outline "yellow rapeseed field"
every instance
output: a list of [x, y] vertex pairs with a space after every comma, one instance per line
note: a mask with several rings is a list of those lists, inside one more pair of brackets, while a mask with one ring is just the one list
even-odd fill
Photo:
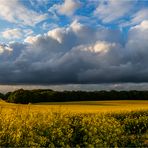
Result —
[[75, 147], [79, 148], [82, 147], [143, 147], [148, 147], [148, 101], [98, 101], [76, 102], [54, 103], [47, 103], [33, 104], [23, 105], [19, 104], [7, 103], [3, 101], [0, 101], [0, 146], [5, 147], [52, 147], [50, 148], [58, 147], [62, 147], [66, 148]]
[[19, 110], [23, 111], [27, 109], [27, 110], [29, 109], [30, 111], [41, 112], [54, 111], [63, 112], [82, 113], [99, 113], [118, 112], [124, 112], [140, 110], [147, 110], [148, 108], [148, 101], [138, 100], [139, 101], [124, 100], [126, 101], [121, 100], [123, 101], [90, 101], [72, 102], [60, 102], [42, 103], [31, 104], [25, 105], [19, 104], [7, 103], [3, 101], [0, 101], [0, 110], [5, 110], [10, 111]]

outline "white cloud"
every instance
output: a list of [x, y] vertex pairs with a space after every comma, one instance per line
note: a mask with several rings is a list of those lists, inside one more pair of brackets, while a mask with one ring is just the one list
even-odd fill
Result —
[[144, 9], [142, 9], [138, 11], [131, 16], [129, 21], [126, 21], [122, 23], [121, 24], [122, 27], [133, 26], [138, 25], [145, 20], [148, 20], [148, 14], [147, 16], [148, 12], [148, 9], [146, 8]]
[[143, 9], [137, 12], [137, 13], [132, 16], [132, 19], [130, 24], [134, 24], [132, 25], [137, 24], [138, 24], [142, 22], [142, 21], [147, 19], [148, 21], [148, 9]]
[[133, 27], [130, 29], [138, 29], [143, 30], [143, 31], [148, 29], [148, 20], [145, 20], [140, 23], [140, 24]]
[[30, 29], [24, 29], [24, 30], [19, 28], [11, 29], [9, 28], [5, 30], [6, 31], [1, 32], [3, 38], [10, 40], [16, 39], [20, 39], [29, 35], [33, 34], [33, 31]]
[[65, 0], [65, 2], [61, 5], [58, 6], [58, 12], [65, 15], [72, 15], [74, 13], [76, 9], [80, 7], [80, 3], [78, 1], [74, 0]]
[[99, 42], [98, 42], [94, 45], [93, 50], [94, 52], [99, 53], [97, 52], [101, 53], [99, 52], [105, 53], [112, 48], [115, 47], [115, 43]]
[[23, 32], [19, 29], [6, 29], [3, 33], [2, 31], [2, 36], [7, 39], [18, 39], [22, 37], [23, 36]]
[[34, 33], [33, 30], [29, 29], [25, 29], [21, 31], [25, 32], [24, 33], [24, 35], [25, 37], [33, 34]]
[[38, 23], [46, 19], [47, 18], [47, 14], [41, 14], [27, 8], [23, 5], [21, 3], [19, 0], [1, 0], [0, 3], [0, 18], [8, 21], [14, 23], [21, 25], [24, 25], [33, 26]]
[[74, 32], [78, 32], [83, 28], [81, 27], [85, 27], [83, 25], [76, 20], [74, 20], [71, 24], [70, 26]]
[[94, 12], [94, 15], [99, 18], [105, 23], [107, 23], [111, 22], [120, 18], [129, 12], [132, 7], [134, 3], [134, 1], [124, 0], [102, 0], [104, 1], [100, 1], [98, 5], [98, 6]]
[[49, 3], [51, 2], [48, 0], [29, 0], [30, 4], [35, 7], [44, 6], [45, 6]]
[[81, 46], [80, 48], [81, 49], [79, 50], [92, 52], [100, 54], [101, 53], [105, 53], [109, 51], [111, 49], [117, 46], [116, 45], [115, 43], [110, 43], [103, 41], [97, 41], [97, 42], [90, 45], [85, 46]]
[[54, 23], [49, 23], [45, 22], [42, 24], [42, 28], [41, 29], [47, 30], [51, 30], [57, 28], [58, 26], [58, 25]]
[[76, 10], [80, 7], [81, 3], [77, 0], [63, 0], [65, 1], [61, 4], [56, 4], [50, 8], [49, 9], [48, 11], [54, 13], [54, 11], [58, 12], [59, 14], [64, 15], [70, 16], [74, 14]]
[[64, 28], [57, 28], [55, 29], [54, 29], [48, 32], [48, 36], [49, 36], [56, 40], [60, 43], [62, 43], [64, 35], [65, 34], [69, 31], [68, 30]]
[[36, 36], [29, 36], [24, 39], [24, 42], [32, 44], [37, 41], [38, 37], [40, 37], [40, 35]]

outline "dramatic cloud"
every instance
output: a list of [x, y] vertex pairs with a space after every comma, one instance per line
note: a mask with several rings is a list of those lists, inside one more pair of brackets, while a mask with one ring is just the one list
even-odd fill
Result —
[[[4, 71], [0, 73], [2, 77], [5, 73], [5, 79], [1, 77], [0, 81], [4, 83], [4, 82], [23, 83], [78, 83], [82, 81], [79, 77], [84, 72], [90, 69], [98, 68], [98, 64], [99, 65], [104, 62], [103, 58], [108, 52], [114, 48], [118, 47], [117, 43], [119, 42], [119, 38], [120, 30], [119, 32], [115, 30], [114, 32], [110, 30], [101, 28], [96, 29], [82, 25], [75, 20], [69, 27], [58, 28], [51, 30], [44, 35], [32, 36], [27, 37], [24, 44], [12, 43], [9, 46], [14, 50], [9, 56], [8, 54], [7, 59], [2, 53], [1, 58], [3, 62], [0, 66]], [[107, 37], [111, 34], [117, 34], [111, 38]], [[101, 62], [100, 64], [97, 62]]]
[[10, 22], [22, 25], [34, 26], [36, 24], [46, 19], [47, 18], [47, 14], [41, 14], [27, 8], [23, 5], [22, 6], [21, 1], [17, 0], [0, 0], [0, 19], [3, 19]]
[[148, 20], [144, 20], [146, 21], [140, 22], [142, 23], [136, 26], [131, 28], [129, 32], [128, 43], [127, 41], [127, 46], [126, 48], [130, 50], [133, 53], [132, 58], [134, 60], [137, 62], [139, 62], [139, 64], [143, 64], [143, 66], [146, 66], [146, 63], [142, 62], [144, 63], [140, 62], [145, 60], [147, 61], [148, 57], [147, 59], [148, 53], [148, 41], [147, 43], [148, 35]]
[[104, 23], [108, 23], [118, 19], [122, 17], [129, 12], [132, 7], [133, 6], [135, 2], [127, 0], [104, 0], [102, 1], [103, 0], [99, 1], [99, 4], [94, 13], [94, 15], [100, 18]]
[[44, 0], [31, 0], [27, 1], [17, 0], [0, 0], [0, 79], [0, 83], [8, 84], [9, 83], [14, 84], [18, 83], [29, 84], [52, 84], [89, 83], [105, 83], [148, 82], [148, 68], [147, 66], [148, 60], [148, 1], [132, 0], [86, 0], [86, 2], [79, 0], [62, 0], [58, 1]]
[[[129, 30], [127, 42], [123, 44], [122, 33], [120, 30], [115, 30], [107, 29], [103, 27], [93, 28], [82, 24], [76, 21], [72, 22], [69, 26], [65, 27], [59, 27], [49, 31], [43, 35], [29, 36], [24, 40], [24, 43], [18, 43], [14, 42], [7, 45], [0, 45], [0, 69], [4, 69], [0, 73], [0, 83], [14, 83], [37, 84], [54, 84], [85, 83], [96, 83], [129, 82], [148, 82], [148, 70], [147, 66], [148, 58], [148, 41], [147, 43], [148, 35], [148, 21], [144, 19], [140, 24], [133, 27]], [[5, 51], [12, 51], [10, 52], [3, 52]]]

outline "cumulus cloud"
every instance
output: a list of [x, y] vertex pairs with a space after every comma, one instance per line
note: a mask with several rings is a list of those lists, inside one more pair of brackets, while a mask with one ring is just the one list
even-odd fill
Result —
[[[97, 53], [105, 53], [113, 47], [115, 47], [115, 43], [109, 44], [111, 43], [102, 42], [98, 42], [94, 45], [92, 46], [94, 47], [91, 47], [90, 46], [89, 51]], [[84, 47], [84, 49], [85, 49], [85, 48]]]
[[[127, 46], [126, 48], [130, 50], [133, 54], [132, 59], [140, 64], [144, 64], [139, 62], [141, 61], [147, 60], [145, 61], [147, 61], [148, 51], [148, 45], [147, 41], [148, 37], [148, 30], [147, 23], [148, 25], [148, 20], [144, 20], [144, 21], [140, 23], [140, 24], [133, 27], [129, 30], [128, 41], [126, 45]], [[145, 64], [142, 66], [146, 66]]]
[[98, 6], [94, 12], [94, 14], [95, 16], [100, 18], [104, 23], [108, 23], [118, 19], [122, 17], [130, 11], [130, 10], [133, 6], [135, 2], [127, 0], [102, 0], [104, 1], [100, 1], [98, 5]]
[[58, 10], [59, 13], [66, 15], [72, 15], [75, 11], [76, 9], [80, 7], [80, 2], [79, 2], [75, 0], [65, 0], [65, 2], [61, 5], [59, 5]]
[[22, 1], [16, 0], [10, 0], [12, 1], [6, 0], [1, 0], [0, 3], [0, 19], [3, 19], [10, 22], [22, 25], [34, 26], [36, 24], [46, 19], [47, 19], [47, 14], [41, 14], [27, 8], [20, 2]]
[[[122, 42], [122, 32], [118, 30], [113, 30], [107, 29], [102, 27], [94, 28], [87, 26], [75, 21], [66, 27], [61, 27], [48, 31], [46, 34], [34, 36], [30, 36], [25, 39], [23, 43], [10, 43], [8, 47], [13, 49], [10, 54], [5, 55], [2, 51], [0, 61], [3, 59], [0, 63], [0, 69], [4, 69], [0, 73], [0, 83], [15, 83], [38, 84], [45, 84], [89, 83], [100, 83], [123, 82], [148, 82], [148, 70], [147, 66], [148, 58], [147, 60], [148, 52], [148, 44], [147, 40], [148, 36], [147, 19], [138, 25], [133, 27], [129, 30], [128, 39], [124, 45]], [[4, 49], [4, 46], [0, 47]]]
[[80, 7], [81, 3], [77, 0], [63, 0], [65, 1], [61, 4], [56, 4], [50, 8], [49, 7], [49, 12], [55, 13], [52, 11], [56, 11], [58, 14], [70, 16], [74, 14], [76, 10]]

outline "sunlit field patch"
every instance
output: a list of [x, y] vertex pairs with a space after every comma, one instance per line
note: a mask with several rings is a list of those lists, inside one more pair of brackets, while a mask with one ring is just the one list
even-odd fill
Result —
[[0, 107], [4, 109], [2, 110], [12, 110], [16, 110], [19, 108], [23, 108], [20, 110], [30, 109], [30, 111], [37, 111], [41, 112], [54, 111], [68, 112], [77, 113], [97, 113], [116, 112], [124, 112], [138, 110], [143, 110], [148, 109], [148, 101], [142, 101], [138, 100], [140, 101], [90, 101], [72, 102], [58, 102], [44, 103], [40, 103], [24, 105], [9, 103], [3, 102], [5, 101], [0, 101]]
[[49, 103], [31, 104], [25, 105], [6, 103], [3, 101], [0, 102], [0, 146], [9, 147], [75, 147], [148, 147], [148, 101], [103, 101], [77, 102], [55, 103]]

